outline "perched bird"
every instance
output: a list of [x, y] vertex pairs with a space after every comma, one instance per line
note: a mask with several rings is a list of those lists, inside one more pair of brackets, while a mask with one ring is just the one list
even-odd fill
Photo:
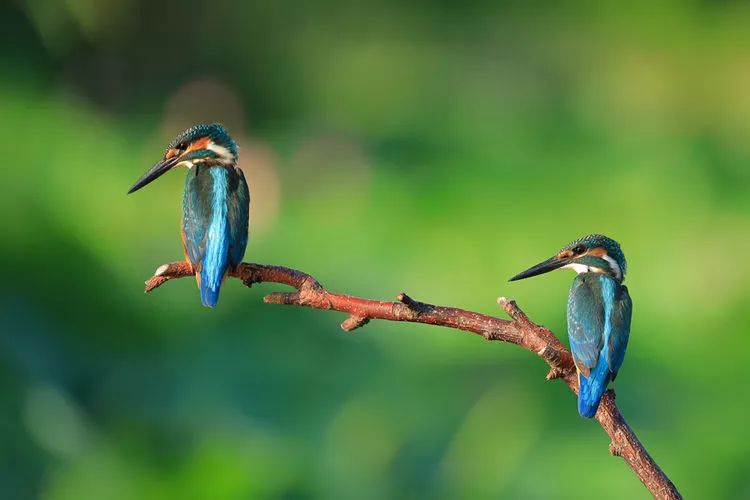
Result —
[[623, 362], [630, 331], [632, 304], [627, 288], [622, 284], [626, 271], [626, 260], [617, 242], [603, 235], [591, 234], [572, 242], [550, 258], [513, 277], [510, 282], [542, 274], [560, 268], [572, 269], [578, 273], [570, 289], [567, 307], [568, 334], [572, 353], [579, 379], [578, 412], [589, 419], [595, 415], [602, 397], [610, 381], [614, 381]]
[[238, 147], [221, 124], [210, 124], [191, 127], [176, 137], [168, 146], [162, 159], [141, 177], [127, 193], [133, 193], [156, 179], [174, 167], [186, 166], [189, 170], [184, 189], [182, 228], [183, 247], [186, 258], [194, 270], [203, 306], [213, 307], [217, 303], [221, 284], [228, 272], [240, 264], [243, 258], [248, 240], [249, 190], [242, 170], [237, 167]]

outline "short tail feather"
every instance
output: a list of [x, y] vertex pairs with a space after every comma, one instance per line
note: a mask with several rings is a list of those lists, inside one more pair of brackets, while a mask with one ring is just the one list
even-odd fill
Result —
[[204, 266], [201, 271], [198, 283], [200, 294], [202, 304], [207, 307], [215, 307], [218, 302], [220, 289], [226, 273], [228, 265], [225, 257], [215, 266]]
[[588, 418], [594, 417], [596, 413], [603, 395], [606, 390], [611, 379], [611, 375], [606, 360], [603, 355], [595, 368], [591, 370], [589, 378], [579, 372], [579, 383], [578, 410], [581, 416]]
[[201, 301], [204, 306], [211, 307], [215, 307], [218, 302], [219, 296], [220, 287], [213, 288], [206, 286], [200, 285], [200, 293]]

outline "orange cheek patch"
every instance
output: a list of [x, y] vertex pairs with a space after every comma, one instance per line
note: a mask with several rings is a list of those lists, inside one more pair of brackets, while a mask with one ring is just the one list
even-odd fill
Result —
[[210, 141], [210, 139], [206, 137], [207, 138], [202, 138], [190, 144], [187, 150], [188, 151], [203, 149], [206, 149]]
[[589, 252], [586, 252], [590, 255], [598, 257], [602, 257], [608, 254], [605, 248], [601, 247], [591, 249]]

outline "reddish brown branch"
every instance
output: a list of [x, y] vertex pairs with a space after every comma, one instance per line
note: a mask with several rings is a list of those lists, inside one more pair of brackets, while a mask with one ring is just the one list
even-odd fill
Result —
[[[531, 321], [515, 302], [501, 297], [498, 302], [512, 320], [505, 320], [457, 308], [433, 305], [416, 301], [402, 292], [397, 297], [397, 302], [371, 300], [327, 291], [310, 275], [290, 268], [243, 263], [229, 276], [241, 279], [247, 286], [263, 282], [285, 284], [297, 289], [292, 292], [275, 292], [265, 296], [264, 303], [291, 305], [343, 312], [349, 315], [341, 325], [342, 329], [349, 331], [360, 327], [375, 319], [421, 323], [452, 328], [477, 334], [488, 340], [498, 340], [518, 345], [536, 354], [550, 366], [547, 380], [561, 378], [574, 392], [578, 392], [578, 382], [571, 354], [550, 330]], [[674, 485], [647, 452], [621, 414], [615, 402], [614, 392], [610, 390], [605, 395], [595, 416], [611, 439], [610, 452], [624, 460], [656, 499], [677, 499], [682, 497]], [[154, 276], [146, 282], [146, 293], [171, 279], [194, 275], [193, 269], [188, 262], [176, 262], [158, 268]]]

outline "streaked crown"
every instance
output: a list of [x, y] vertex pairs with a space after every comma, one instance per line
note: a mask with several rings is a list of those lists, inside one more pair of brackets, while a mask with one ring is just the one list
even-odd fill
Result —
[[236, 163], [238, 155], [238, 149], [236, 144], [229, 135], [226, 129], [219, 123], [212, 124], [201, 124], [188, 128], [171, 141], [166, 150], [165, 158], [176, 156], [180, 157], [181, 162], [190, 162], [195, 163], [205, 160], [214, 160], [220, 163]]

